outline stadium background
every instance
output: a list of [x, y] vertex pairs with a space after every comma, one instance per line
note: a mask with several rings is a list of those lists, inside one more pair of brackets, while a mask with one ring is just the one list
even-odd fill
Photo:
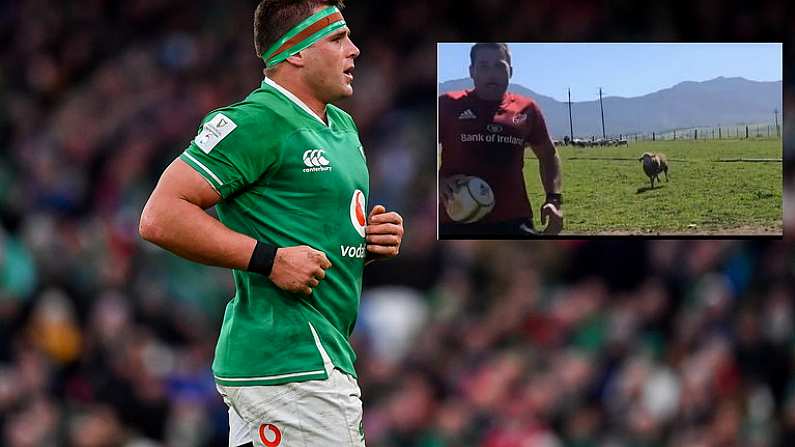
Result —
[[[622, 0], [602, 6], [582, 1], [512, 1], [352, 2], [344, 12], [363, 55], [357, 62], [354, 98], [342, 104], [358, 120], [372, 173], [371, 203], [384, 203], [404, 214], [408, 230], [399, 259], [367, 268], [361, 316], [354, 339], [365, 402], [365, 424], [369, 446], [730, 446], [795, 446], [795, 304], [793, 300], [795, 257], [788, 241], [675, 241], [435, 242], [435, 41], [779, 41], [792, 38], [785, 2], [695, 1], [670, 5]], [[222, 309], [233, 288], [229, 272], [184, 262], [137, 238], [138, 215], [160, 172], [189, 142], [207, 110], [239, 99], [260, 83], [261, 65], [254, 55], [250, 28], [255, 2], [156, 0], [55, 2], [26, 0], [0, 3], [0, 137], [0, 446], [226, 446], [226, 410], [213, 388], [209, 366]], [[786, 231], [792, 235], [794, 179], [786, 179]], [[792, 162], [795, 123], [785, 114], [785, 160]], [[785, 109], [795, 107], [790, 70], [785, 77]], [[793, 62], [791, 40], [785, 40], [785, 71]]]

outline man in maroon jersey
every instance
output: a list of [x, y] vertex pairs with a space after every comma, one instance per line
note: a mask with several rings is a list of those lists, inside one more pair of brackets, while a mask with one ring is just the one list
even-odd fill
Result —
[[[473, 46], [470, 53], [471, 63], [469, 71], [474, 83], [474, 89], [447, 93], [439, 97], [439, 135], [442, 159], [439, 175], [440, 182], [439, 237], [486, 236], [504, 236], [531, 237], [539, 234], [534, 230], [532, 208], [528, 198], [523, 175], [525, 147], [530, 146], [538, 158], [541, 179], [546, 193], [546, 200], [541, 209], [541, 223], [547, 225], [542, 234], [558, 234], [563, 226], [560, 158], [550, 139], [542, 113], [533, 100], [506, 91], [512, 72], [509, 48], [503, 43], [478, 43]], [[445, 205], [463, 175], [483, 178], [491, 187], [495, 197], [495, 208], [478, 222], [468, 224], [456, 223], [446, 214]]]

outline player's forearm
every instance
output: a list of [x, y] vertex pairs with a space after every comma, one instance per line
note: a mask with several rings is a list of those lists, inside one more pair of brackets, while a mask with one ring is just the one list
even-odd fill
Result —
[[539, 164], [540, 174], [543, 186], [546, 193], [560, 193], [562, 185], [562, 176], [561, 172], [560, 159], [556, 150], [553, 153], [548, 155], [539, 160]]
[[144, 239], [189, 260], [214, 266], [238, 269], [246, 269], [257, 241], [249, 236], [231, 230], [198, 206], [180, 198], [152, 198], [147, 204], [141, 217], [140, 232]]

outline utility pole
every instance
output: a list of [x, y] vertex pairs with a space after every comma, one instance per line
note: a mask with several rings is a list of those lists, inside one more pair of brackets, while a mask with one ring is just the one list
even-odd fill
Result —
[[602, 97], [602, 90], [600, 86], [599, 92], [600, 100], [601, 118], [603, 134], [603, 139], [606, 139], [605, 129], [604, 120], [604, 115]]
[[777, 117], [778, 113], [778, 109], [774, 109], [775, 119], [776, 133], [777, 137], [780, 137], [780, 133], [778, 121]]
[[573, 137], [573, 130], [572, 115], [571, 100], [570, 87], [568, 90], [568, 105], [569, 109], [570, 127], [570, 138], [573, 143], [574, 138]]

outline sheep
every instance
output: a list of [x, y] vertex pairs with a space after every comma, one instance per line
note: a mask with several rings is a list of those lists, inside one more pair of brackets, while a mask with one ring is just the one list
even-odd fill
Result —
[[575, 138], [572, 142], [572, 143], [574, 146], [583, 147], [590, 146], [590, 142], [587, 140], [586, 140]]
[[637, 160], [642, 161], [645, 174], [650, 178], [652, 188], [654, 188], [654, 180], [656, 177], [658, 184], [660, 181], [658, 173], [665, 172], [666, 182], [669, 181], [668, 174], [668, 165], [666, 156], [661, 153], [649, 153], [647, 152], [642, 154], [642, 156]]

